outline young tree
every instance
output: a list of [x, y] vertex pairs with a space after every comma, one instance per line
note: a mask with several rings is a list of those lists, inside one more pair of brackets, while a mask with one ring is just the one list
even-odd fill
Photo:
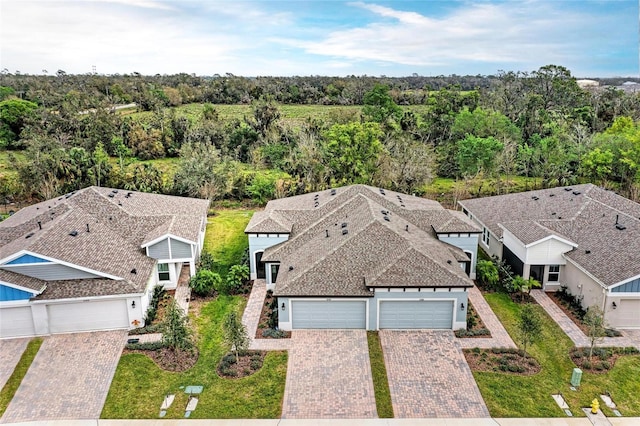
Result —
[[527, 347], [537, 342], [541, 336], [542, 332], [542, 323], [538, 313], [531, 304], [527, 304], [522, 307], [518, 324], [519, 335], [525, 356], [527, 355]]
[[606, 329], [604, 314], [601, 308], [595, 305], [589, 307], [583, 319], [583, 323], [587, 326], [587, 335], [589, 339], [590, 345], [589, 358], [591, 359], [593, 354], [593, 350], [596, 344], [604, 338]]
[[249, 343], [249, 339], [246, 328], [238, 317], [235, 311], [231, 311], [226, 317], [223, 325], [225, 341], [232, 347], [237, 359], [240, 351], [245, 351], [248, 347]]
[[160, 326], [162, 333], [162, 340], [164, 345], [174, 351], [179, 350], [189, 351], [193, 349], [193, 335], [188, 323], [188, 318], [178, 304], [176, 300], [172, 298], [166, 307], [165, 316]]

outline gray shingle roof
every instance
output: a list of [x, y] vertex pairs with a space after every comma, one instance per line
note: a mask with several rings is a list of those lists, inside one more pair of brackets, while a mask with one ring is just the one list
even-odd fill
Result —
[[[0, 260], [24, 250], [120, 278], [116, 280], [105, 279], [57, 281], [46, 281], [47, 288], [39, 298], [78, 297], [143, 292], [155, 265], [155, 260], [147, 257], [141, 245], [150, 235], [158, 237], [167, 232], [196, 243], [210, 202], [203, 200], [94, 187], [89, 187], [69, 195], [50, 200], [22, 209], [0, 224]], [[78, 231], [76, 236], [69, 235], [73, 231]]]
[[[637, 260], [637, 255], [640, 251], [640, 204], [631, 201], [612, 192], [590, 184], [568, 187], [562, 187], [491, 197], [460, 201], [460, 205], [471, 213], [496, 235], [501, 238], [503, 227], [511, 232], [526, 245], [551, 235], [557, 236], [578, 245], [565, 255], [574, 261], [607, 286], [627, 280], [640, 274], [640, 264]], [[621, 230], [616, 228], [616, 216], [625, 229]]]
[[[402, 194], [361, 185], [336, 189], [336, 194], [326, 191], [294, 197], [291, 203], [281, 199], [267, 205], [265, 212], [281, 212], [286, 209], [291, 226], [290, 240], [266, 249], [261, 260], [280, 263], [276, 293], [281, 296], [372, 296], [369, 287], [470, 287], [472, 283], [457, 263], [468, 258], [460, 250], [438, 240], [432, 230], [432, 224], [452, 221], [453, 216], [436, 202]], [[459, 219], [454, 219], [461, 227], [458, 232], [478, 231], [475, 227]], [[258, 224], [264, 223], [264, 217], [248, 225], [246, 232], [254, 232]], [[434, 222], [423, 222], [431, 218]]]

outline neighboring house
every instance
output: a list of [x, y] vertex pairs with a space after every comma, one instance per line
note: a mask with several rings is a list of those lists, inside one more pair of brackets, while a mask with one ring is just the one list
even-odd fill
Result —
[[208, 201], [202, 200], [96, 187], [90, 187], [24, 208], [0, 223], [0, 337], [44, 335], [56, 333], [126, 328], [142, 325], [152, 289], [159, 283], [166, 288], [176, 288], [182, 268], [192, 276], [204, 242]]
[[245, 231], [249, 239], [251, 274], [253, 279], [266, 279], [267, 287], [278, 297], [279, 327], [284, 330], [318, 328], [402, 329], [421, 328], [452, 329], [465, 328], [469, 288], [474, 285], [469, 276], [475, 272], [479, 229], [460, 213], [447, 210], [434, 201], [362, 185], [355, 185], [270, 201], [264, 211], [255, 213]]
[[637, 258], [640, 251], [640, 205], [614, 193], [590, 184], [579, 185], [459, 201], [464, 213], [482, 228], [481, 247], [487, 252], [508, 262], [514, 272], [526, 278], [533, 277], [542, 283], [545, 290], [556, 290], [562, 285], [567, 286], [572, 294], [582, 298], [584, 307], [596, 305], [603, 309], [608, 324], [613, 327], [626, 328], [640, 328], [640, 263]]

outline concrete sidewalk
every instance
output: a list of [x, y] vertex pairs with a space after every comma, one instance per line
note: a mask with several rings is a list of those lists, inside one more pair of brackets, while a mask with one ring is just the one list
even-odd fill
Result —
[[[593, 426], [586, 416], [581, 418], [479, 418], [455, 419], [446, 418], [436, 419], [324, 419], [320, 420], [312, 419], [276, 419], [258, 420], [248, 419], [214, 420], [105, 420], [48, 421], [20, 423], [26, 426], [140, 426], [144, 425], [161, 426], [203, 426], [207, 425], [218, 426], [310, 426], [314, 425], [333, 426], [415, 426], [419, 425], [438, 426]], [[640, 417], [632, 418], [608, 418], [613, 426], [636, 426], [640, 424]]]

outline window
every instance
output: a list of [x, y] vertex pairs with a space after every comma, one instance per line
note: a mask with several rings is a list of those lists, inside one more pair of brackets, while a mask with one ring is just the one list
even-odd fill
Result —
[[157, 265], [158, 273], [158, 277], [159, 281], [170, 281], [169, 264], [165, 263], [160, 263]]
[[560, 269], [560, 265], [550, 265], [549, 267], [548, 280], [550, 282], [557, 282], [559, 281]]
[[275, 264], [277, 265], [271, 265], [271, 284], [275, 284], [279, 268], [279, 265]]
[[482, 240], [484, 244], [488, 247], [489, 246], [490, 238], [490, 233], [488, 229], [483, 227]]

